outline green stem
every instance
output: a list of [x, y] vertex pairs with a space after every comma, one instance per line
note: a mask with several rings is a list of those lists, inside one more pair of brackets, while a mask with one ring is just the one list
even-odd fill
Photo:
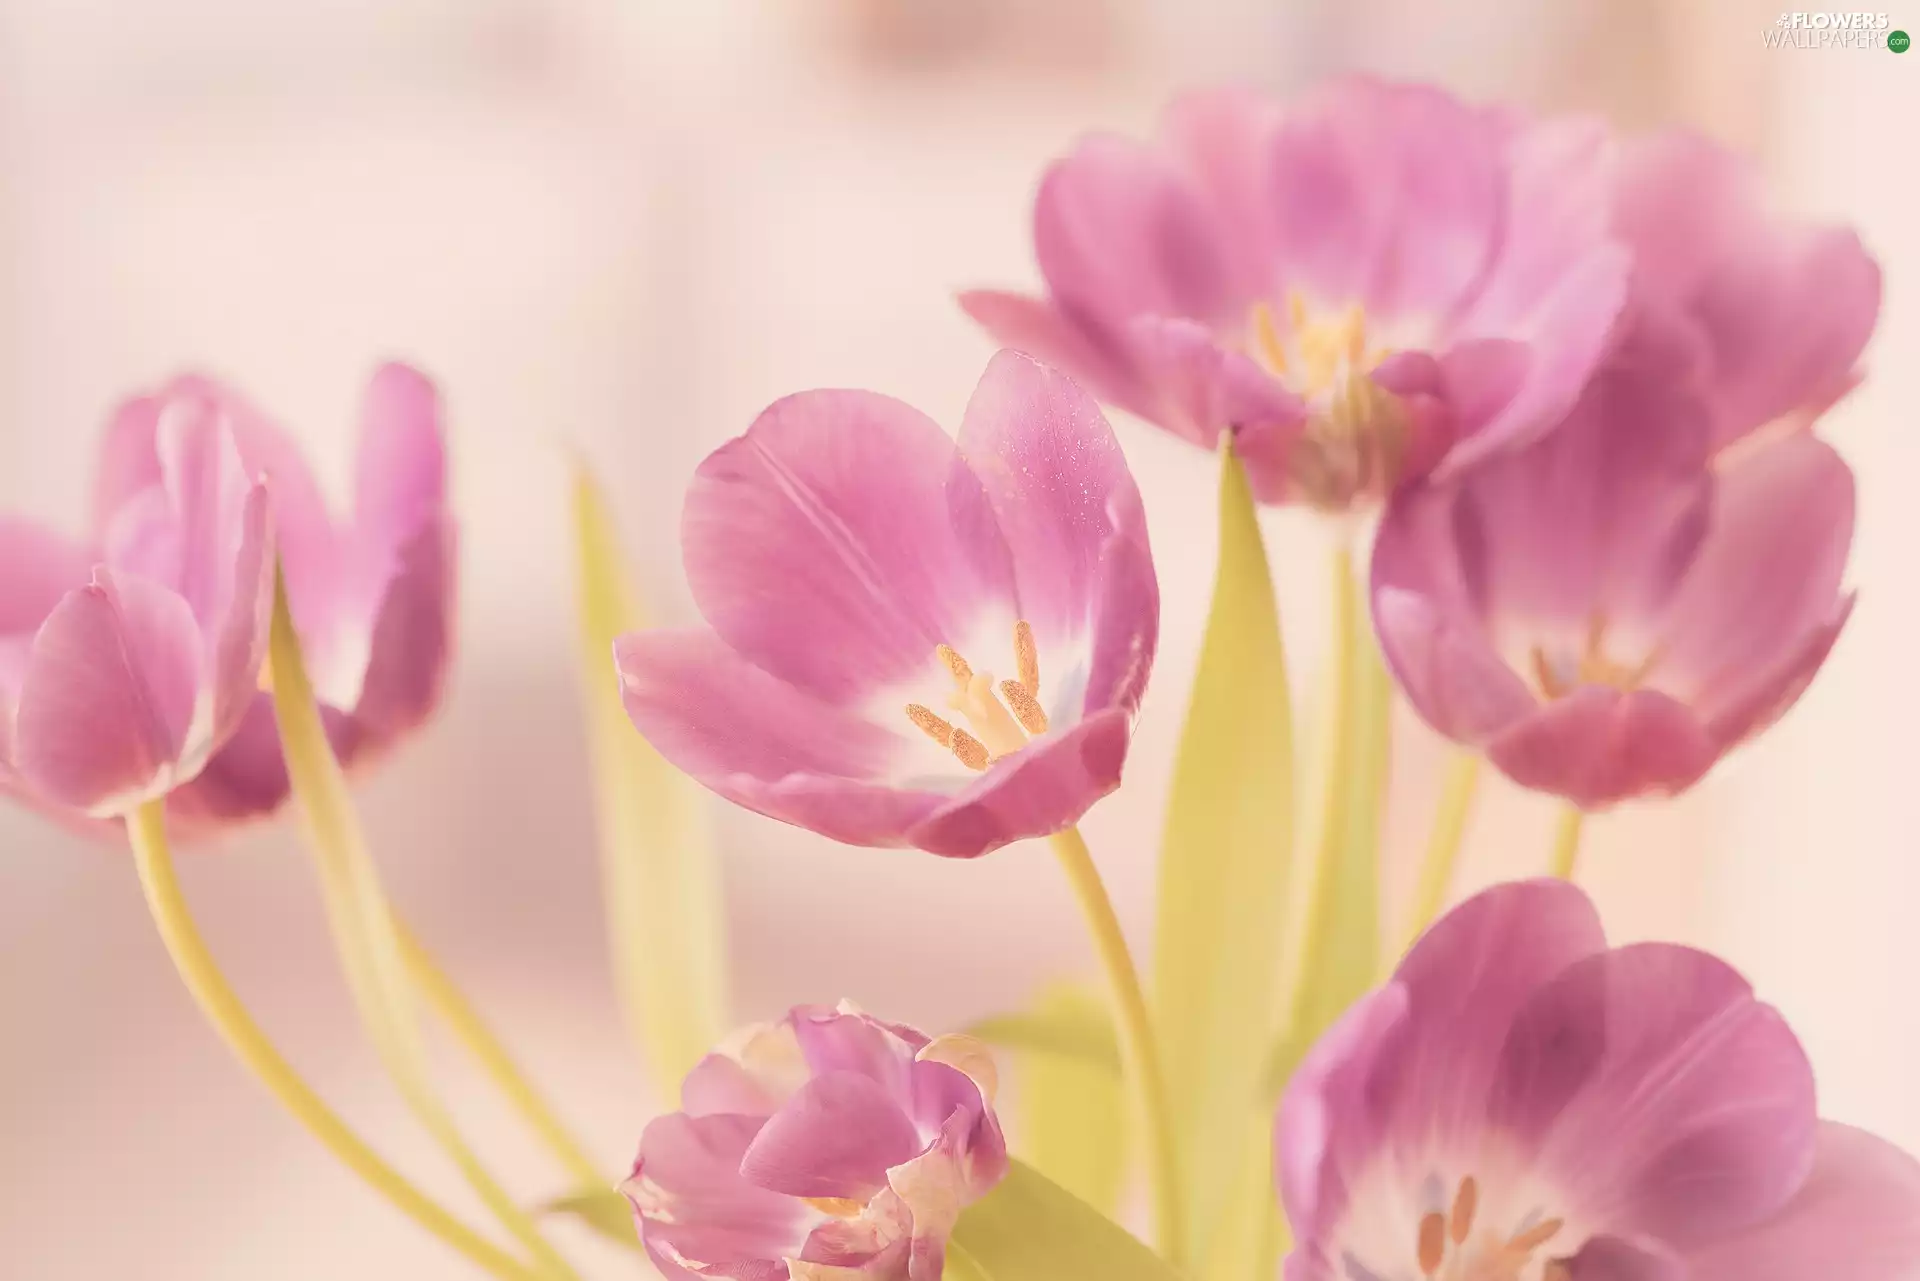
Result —
[[237, 996], [206, 945], [178, 882], [165, 832], [164, 801], [146, 803], [127, 819], [127, 832], [137, 870], [154, 923], [184, 985], [208, 1021], [239, 1061], [312, 1136], [369, 1186], [419, 1225], [499, 1281], [540, 1281], [540, 1276], [460, 1221], [378, 1156], [325, 1104], [270, 1041]]
[[1551, 866], [1552, 875], [1563, 880], [1571, 881], [1575, 879], [1585, 817], [1584, 810], [1569, 804], [1561, 813], [1556, 827]]
[[1463, 750], [1454, 755], [1449, 765], [1420, 874], [1413, 912], [1403, 951], [1409, 950], [1444, 907], [1453, 878], [1480, 772], [1480, 756], [1474, 752]]
[[1123, 1069], [1134, 1086], [1144, 1121], [1155, 1237], [1164, 1258], [1181, 1259], [1185, 1246], [1177, 1153], [1165, 1077], [1141, 982], [1113, 906], [1087, 844], [1077, 828], [1071, 827], [1052, 836], [1051, 843], [1081, 909], [1114, 998]]
[[545, 1238], [529, 1213], [504, 1189], [461, 1134], [432, 1079], [398, 929], [358, 822], [346, 781], [324, 730], [280, 577], [277, 583], [268, 643], [274, 706], [287, 773], [319, 878], [328, 922], [364, 1028], [410, 1110], [462, 1173], [487, 1208], [527, 1251], [542, 1275], [555, 1281], [577, 1281], [577, 1274]]

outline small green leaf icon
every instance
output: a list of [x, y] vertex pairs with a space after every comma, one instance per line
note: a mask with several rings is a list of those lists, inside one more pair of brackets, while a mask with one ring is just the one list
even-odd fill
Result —
[[1911, 43], [1909, 34], [1903, 30], [1894, 30], [1887, 35], [1887, 46], [1892, 52], [1903, 53], [1907, 51]]

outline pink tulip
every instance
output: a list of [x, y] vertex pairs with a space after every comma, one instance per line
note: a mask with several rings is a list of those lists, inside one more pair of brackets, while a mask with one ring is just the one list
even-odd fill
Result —
[[1753, 167], [1743, 158], [1694, 135], [1672, 133], [1633, 143], [1624, 153], [1615, 230], [1634, 251], [1634, 312], [1669, 333], [1682, 333], [1695, 347], [1711, 408], [1713, 444], [1721, 448], [1769, 427], [1802, 428], [1858, 383], [1858, 362], [1877, 320], [1881, 291], [1880, 270], [1850, 228], [1794, 222], [1769, 211]]
[[270, 812], [288, 793], [263, 662], [276, 552], [284, 566], [290, 603], [336, 751], [349, 763], [363, 761], [423, 721], [437, 705], [450, 644], [454, 527], [444, 508], [444, 464], [437, 395], [421, 374], [394, 364], [378, 371], [368, 391], [351, 518], [336, 522], [293, 444], [241, 397], [211, 380], [189, 375], [123, 405], [110, 426], [101, 455], [91, 536], [77, 542], [22, 524], [0, 525], [0, 737], [7, 789], [60, 814], [106, 818], [165, 792], [171, 818], [189, 831]]
[[1595, 809], [1633, 796], [1674, 794], [1698, 780], [1726, 751], [1774, 722], [1809, 685], [1847, 618], [1853, 599], [1841, 586], [1855, 518], [1853, 475], [1834, 451], [1808, 433], [1791, 434], [1713, 458], [1714, 412], [1692, 383], [1685, 353], [1644, 347], [1622, 356], [1595, 380], [1564, 425], [1524, 451], [1484, 463], [1453, 483], [1420, 485], [1397, 497], [1383, 520], [1373, 556], [1373, 612], [1384, 654], [1413, 705], [1440, 733], [1480, 749], [1514, 780]]
[[1197, 93], [1172, 106], [1159, 144], [1093, 137], [1047, 172], [1035, 206], [1034, 239], [1047, 297], [974, 291], [961, 304], [1000, 341], [1060, 365], [1102, 398], [1211, 450], [1230, 431], [1259, 498], [1340, 511], [1375, 504], [1406, 480], [1464, 465], [1536, 436], [1563, 415], [1605, 349], [1626, 288], [1627, 254], [1609, 237], [1610, 141], [1603, 126], [1585, 122], [1534, 123], [1464, 104], [1437, 90], [1348, 77], [1284, 106], [1245, 92]]
[[632, 722], [667, 759], [733, 802], [853, 845], [910, 846], [961, 858], [1064, 829], [1118, 784], [1157, 641], [1158, 593], [1138, 491], [1110, 429], [1093, 402], [1063, 376], [1010, 352], [988, 365], [956, 441], [910, 406], [870, 392], [815, 391], [782, 399], [701, 465], [687, 499], [681, 534], [688, 577], [707, 629], [629, 634], [616, 644], [616, 662]]
[[1786, 1021], [1721, 960], [1689, 948], [1658, 943], [1609, 948], [1590, 902], [1570, 883], [1539, 881], [1496, 886], [1447, 914], [1417, 944], [1385, 987], [1360, 1002], [1306, 1057], [1280, 1105], [1275, 1128], [1276, 1179], [1296, 1240], [1284, 1272], [1288, 1281], [1897, 1281], [1920, 1275], [1920, 1164], [1876, 1137], [1818, 1118], [1812, 1068]]
[[649, 1123], [631, 1176], [622, 1189], [633, 1204], [643, 1242], [654, 1264], [671, 1281], [706, 1276], [746, 1281], [941, 1281], [948, 1236], [962, 1209], [994, 1187], [1007, 1169], [1006, 1145], [993, 1111], [994, 1068], [983, 1047], [965, 1036], [930, 1039], [912, 1029], [875, 1020], [843, 1003], [838, 1009], [796, 1007], [779, 1023], [752, 1028], [698, 1064], [682, 1086], [682, 1110]]

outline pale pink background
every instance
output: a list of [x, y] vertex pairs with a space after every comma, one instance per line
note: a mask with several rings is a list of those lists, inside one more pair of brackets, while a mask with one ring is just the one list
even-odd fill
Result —
[[[1726, 951], [1790, 1014], [1818, 1062], [1827, 1111], [1920, 1147], [1914, 804], [1919, 509], [1904, 488], [1920, 470], [1911, 404], [1920, 193], [1904, 128], [1920, 116], [1920, 56], [1760, 49], [1778, 10], [1757, 0], [1435, 6], [1412, 0], [1076, 0], [1072, 3], [675, 0], [0, 0], [0, 501], [66, 520], [84, 491], [94, 431], [116, 396], [190, 362], [236, 378], [306, 440], [331, 480], [343, 476], [350, 409], [369, 364], [390, 353], [420, 361], [448, 388], [464, 535], [462, 650], [444, 720], [362, 788], [367, 822], [396, 894], [614, 1168], [629, 1155], [651, 1103], [621, 1035], [605, 970], [570, 647], [562, 458], [575, 446], [600, 462], [658, 614], [688, 616], [673, 539], [682, 484], [699, 458], [776, 395], [811, 385], [862, 385], [902, 395], [952, 422], [989, 351], [948, 300], [954, 285], [1031, 280], [1025, 218], [1037, 167], [1083, 128], [1142, 128], [1175, 85], [1236, 77], [1282, 89], [1347, 65], [1437, 77], [1464, 91], [1609, 110], [1629, 124], [1688, 119], [1760, 152], [1789, 203], [1859, 222], [1891, 280], [1872, 381], [1831, 424], [1861, 474], [1860, 609], [1822, 679], [1787, 723], [1679, 804], [1621, 812], [1594, 826], [1585, 869], [1617, 935], [1675, 937]], [[0, 1273], [28, 1281], [300, 1281], [469, 1275], [341, 1173], [242, 1078], [191, 1011], [150, 932], [127, 859], [8, 809], [0, 817]], [[845, 849], [740, 813], [720, 812], [740, 1014], [842, 996], [934, 1029], [1018, 1002], [1044, 973], [1086, 963], [1078, 923], [1044, 852], [1014, 848], [975, 865]], [[275, 826], [187, 860], [188, 887], [216, 945], [275, 1033], [342, 1107], [419, 1176], [465, 1207], [460, 1189], [406, 1124], [354, 1028], [291, 833]], [[1121, 427], [1149, 504], [1166, 606], [1161, 656], [1127, 787], [1085, 826], [1141, 944], [1150, 918], [1151, 842], [1211, 571], [1212, 464], [1148, 429]], [[1493, 786], [1474, 829], [1467, 884], [1542, 867], [1550, 807]], [[1276, 518], [1269, 529], [1302, 688], [1311, 688], [1323, 617], [1316, 531]], [[1404, 866], [1423, 834], [1440, 753], [1410, 719], [1401, 733], [1392, 857]], [[556, 1188], [553, 1173], [449, 1057], [461, 1110], [529, 1198]]]

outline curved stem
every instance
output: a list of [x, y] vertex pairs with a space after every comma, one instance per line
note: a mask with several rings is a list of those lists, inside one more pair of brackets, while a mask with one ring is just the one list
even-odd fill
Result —
[[127, 832], [137, 870], [153, 920], [182, 981], [204, 1016], [246, 1069], [329, 1151], [401, 1212], [489, 1274], [504, 1281], [538, 1281], [540, 1275], [482, 1237], [418, 1189], [361, 1141], [303, 1080], [264, 1034], [228, 983], [198, 930], [177, 880], [165, 834], [164, 801], [146, 803], [127, 819]]
[[531, 1214], [512, 1197], [462, 1135], [433, 1080], [394, 918], [317, 705], [287, 601], [283, 574], [277, 576], [269, 639], [273, 702], [287, 774], [321, 887], [323, 904], [348, 985], [367, 1033], [409, 1109], [456, 1166], [490, 1212], [526, 1251], [541, 1275], [554, 1281], [577, 1281], [578, 1275], [545, 1237]]
[[1474, 752], [1463, 750], [1455, 755], [1449, 765], [1418, 883], [1414, 908], [1403, 951], [1409, 950], [1444, 907], [1453, 877], [1480, 773], [1480, 756]]
[[1585, 816], [1584, 810], [1569, 804], [1562, 812], [1557, 824], [1552, 856], [1551, 871], [1553, 876], [1568, 881], [1574, 881]]
[[1076, 827], [1052, 835], [1051, 843], [1085, 918], [1114, 999], [1123, 1068], [1134, 1085], [1144, 1121], [1155, 1236], [1163, 1257], [1181, 1259], [1185, 1247], [1176, 1148], [1165, 1077], [1140, 980], [1110, 898], [1087, 845]]
[[395, 925], [406, 971], [430, 1007], [463, 1046], [506, 1101], [522, 1117], [560, 1163], [583, 1187], [602, 1188], [609, 1182], [529, 1079], [491, 1028], [407, 925], [396, 918]]

